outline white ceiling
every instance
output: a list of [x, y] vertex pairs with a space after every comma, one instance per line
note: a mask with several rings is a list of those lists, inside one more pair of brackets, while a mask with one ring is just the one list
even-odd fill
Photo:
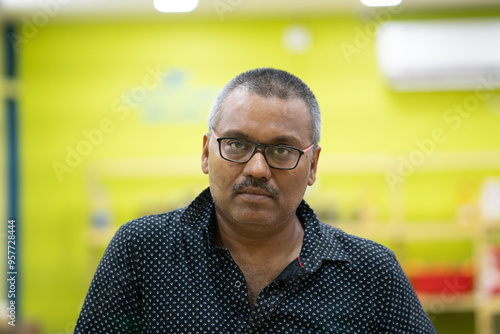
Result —
[[[334, 15], [338, 13], [353, 12], [360, 12], [368, 10], [357, 0], [201, 0], [197, 9], [190, 13], [165, 14], [156, 12], [153, 6], [153, 0], [0, 0], [0, 14], [4, 17], [16, 17], [21, 18], [25, 15], [33, 15], [44, 12], [52, 19], [58, 19], [81, 17], [117, 17], [121, 16], [140, 17], [163, 17], [167, 15], [179, 17], [194, 16], [219, 17], [262, 16], [287, 16], [292, 15], [296, 16], [311, 15]], [[477, 9], [495, 7], [500, 9], [500, 0], [404, 0], [398, 10], [411, 11], [467, 9]]]

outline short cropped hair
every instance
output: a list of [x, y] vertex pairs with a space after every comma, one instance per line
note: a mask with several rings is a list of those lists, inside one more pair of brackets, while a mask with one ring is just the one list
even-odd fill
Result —
[[311, 134], [312, 144], [319, 144], [321, 133], [321, 116], [319, 106], [315, 96], [309, 87], [299, 78], [285, 71], [272, 68], [259, 68], [250, 70], [238, 75], [226, 84], [216, 97], [211, 108], [208, 119], [208, 126], [209, 130], [215, 127], [219, 120], [220, 116], [220, 111], [223, 103], [233, 90], [241, 86], [246, 88], [250, 91], [263, 97], [277, 97], [281, 99], [300, 98], [305, 102], [311, 117]]

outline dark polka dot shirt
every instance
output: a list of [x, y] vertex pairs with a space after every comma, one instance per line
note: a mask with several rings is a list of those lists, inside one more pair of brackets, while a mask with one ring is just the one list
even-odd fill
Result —
[[109, 244], [94, 276], [75, 329], [75, 333], [361, 333], [436, 333], [400, 266], [390, 250], [374, 242], [347, 234], [336, 228], [321, 223], [311, 208], [303, 201], [296, 211], [305, 228], [303, 245], [300, 255], [270, 284], [261, 292], [253, 309], [249, 305], [247, 290], [244, 276], [233, 260], [228, 250], [214, 244], [214, 207], [210, 192], [207, 188], [188, 207], [171, 212], [143, 217], [123, 225]]

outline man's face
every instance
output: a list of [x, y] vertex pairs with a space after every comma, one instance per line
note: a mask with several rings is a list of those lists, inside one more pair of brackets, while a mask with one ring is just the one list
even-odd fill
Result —
[[[320, 150], [320, 146], [302, 155], [296, 168], [291, 170], [282, 170], [271, 168], [266, 164], [262, 150], [258, 150], [248, 163], [237, 163], [224, 160], [220, 155], [217, 141], [205, 134], [202, 158], [202, 169], [209, 177], [209, 183], [218, 216], [233, 223], [273, 228], [277, 228], [294, 218], [295, 211], [302, 199], [307, 186], [315, 183], [317, 164]], [[311, 144], [311, 117], [304, 100], [294, 98], [285, 100], [275, 97], [266, 98], [248, 91], [246, 88], [240, 87], [232, 91], [223, 104], [219, 120], [214, 130], [218, 137], [230, 137], [244, 139], [263, 144], [282, 144], [296, 147], [303, 150]]]

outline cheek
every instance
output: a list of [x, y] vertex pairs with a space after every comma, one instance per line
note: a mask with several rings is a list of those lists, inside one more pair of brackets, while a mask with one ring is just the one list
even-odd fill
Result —
[[283, 194], [289, 194], [289, 200], [295, 201], [297, 200], [301, 200], [306, 190], [309, 177], [309, 175], [305, 169], [301, 170], [298, 170], [288, 175], [282, 180], [278, 180], [282, 193]]
[[238, 175], [237, 166], [218, 157], [215, 157], [209, 160], [209, 182], [211, 187], [224, 188], [232, 185], [236, 176]]

